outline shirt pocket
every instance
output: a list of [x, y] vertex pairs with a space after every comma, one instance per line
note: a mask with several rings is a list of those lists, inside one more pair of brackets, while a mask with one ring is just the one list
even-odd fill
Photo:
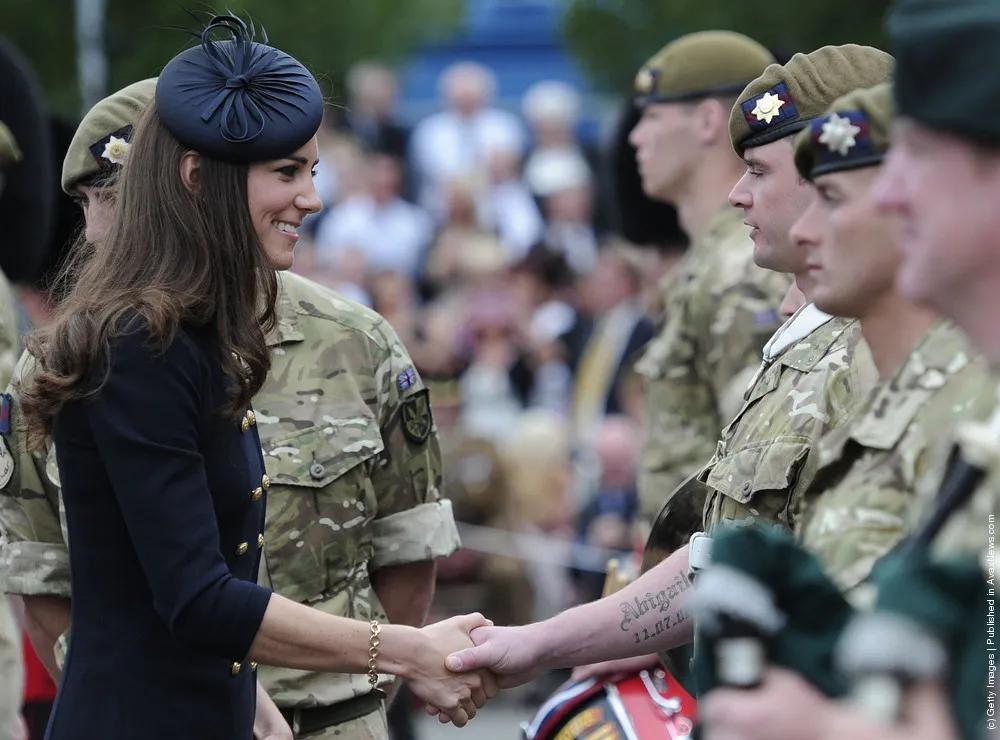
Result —
[[722, 496], [715, 496], [715, 509], [710, 524], [714, 525], [727, 520], [758, 519], [787, 525], [792, 494], [798, 482], [799, 475], [811, 448], [808, 442], [800, 440], [776, 441], [746, 447], [723, 458], [711, 469], [705, 483]]
[[372, 554], [371, 523], [377, 513], [377, 502], [371, 476], [372, 467], [377, 464], [385, 446], [375, 419], [360, 418], [341, 422], [332, 433], [323, 428], [313, 428], [273, 439], [264, 457], [272, 485], [268, 492], [264, 552], [268, 585], [282, 596], [304, 603], [327, 599], [366, 572], [366, 565]]

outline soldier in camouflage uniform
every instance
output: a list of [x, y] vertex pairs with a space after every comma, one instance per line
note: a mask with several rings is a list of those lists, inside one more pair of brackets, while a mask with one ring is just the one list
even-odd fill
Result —
[[[359, 619], [423, 624], [433, 591], [434, 559], [455, 552], [459, 543], [450, 503], [440, 497], [440, 453], [426, 390], [404, 347], [387, 323], [375, 313], [295, 274], [283, 273], [277, 309], [279, 324], [268, 341], [273, 350], [272, 371], [254, 403], [268, 474], [268, 506], [260, 581], [278, 594], [332, 614]], [[70, 592], [65, 536], [59, 515], [59, 483], [54, 451], [29, 454], [18, 416], [7, 440], [14, 448], [13, 473], [0, 494], [0, 524], [8, 540], [0, 551], [0, 587], [25, 596], [30, 618], [34, 598], [36, 631], [47, 647], [38, 653], [56, 672], [64, 654]], [[368, 687], [365, 676], [316, 674], [261, 666], [259, 680], [283, 712], [296, 737], [320, 738], [344, 735], [362, 738], [387, 738], [384, 701]], [[155, 79], [130, 86], [98, 104], [83, 120], [64, 163], [64, 190], [78, 193], [81, 181], [88, 187], [88, 233], [102, 233], [94, 206], [108, 201], [105, 178], [126, 157], [131, 127], [154, 93]], [[30, 358], [22, 358], [9, 392], [16, 412], [19, 386], [30, 369]], [[388, 689], [393, 677], [382, 675], [381, 686]]]
[[[821, 436], [841, 425], [874, 382], [875, 372], [857, 320], [833, 317], [809, 303], [786, 322], [765, 348], [764, 360], [745, 393], [745, 406], [725, 431], [713, 459], [699, 477], [710, 488], [703, 521], [707, 532], [722, 521], [757, 517], [795, 527], [797, 503], [812, 481], [818, 464], [814, 446]], [[787, 139], [824, 111], [838, 95], [885, 80], [891, 72], [892, 58], [874, 48], [849, 45], [795, 55], [786, 66], [773, 65], [743, 92], [729, 119], [732, 144], [747, 162], [747, 172], [731, 193], [731, 201], [742, 207], [753, 226], [754, 252], [759, 264], [794, 273], [798, 288], [810, 300], [813, 286], [802, 250], [792, 243], [787, 231], [809, 203], [810, 191], [797, 177]]]
[[[0, 739], [20, 737], [20, 714], [23, 695], [23, 663], [21, 653], [21, 630], [9, 600], [0, 588], [0, 674], [3, 678], [3, 687], [0, 691]], [[11, 290], [7, 279], [0, 272], [0, 382], [7, 382], [12, 374], [18, 344], [17, 325]], [[8, 128], [0, 121], [0, 197], [3, 191], [3, 171], [20, 159], [18, 148]], [[0, 438], [0, 479], [4, 475], [3, 470], [11, 461], [11, 456]]]
[[935, 312], [915, 305], [896, 291], [895, 282], [899, 261], [899, 221], [876, 213], [868, 191], [889, 146], [892, 94], [890, 83], [854, 92], [835, 102], [828, 114], [814, 120], [797, 140], [796, 161], [800, 175], [814, 183], [817, 197], [792, 231], [793, 238], [807, 254], [815, 284], [812, 295], [817, 307], [837, 315], [857, 317], [880, 374], [880, 383], [858, 408], [851, 423], [833, 430], [819, 444], [819, 471], [807, 495], [808, 510], [799, 533], [802, 543], [819, 558], [838, 587], [849, 594], [868, 577], [875, 562], [895, 546], [910, 529], [911, 512], [919, 506], [915, 491], [929, 480], [936, 486], [944, 469], [933, 461], [935, 451], [946, 448], [950, 431], [962, 420], [982, 418], [992, 408], [994, 382], [989, 378], [985, 361], [973, 348], [965, 334]]
[[[750, 519], [784, 523], [793, 529], [800, 523], [794, 515], [819, 466], [815, 446], [822, 436], [846, 421], [878, 377], [856, 320], [836, 319], [810, 304], [799, 310], [768, 343], [762, 365], [746, 393], [744, 408], [723, 434], [716, 455], [696, 478], [707, 490], [702, 521], [707, 531], [723, 521]], [[741, 93], [729, 119], [731, 144], [746, 161], [747, 173], [729, 196], [753, 224], [754, 260], [770, 269], [791, 272], [807, 299], [812, 289], [802, 251], [792, 243], [787, 232], [811, 201], [810, 185], [801, 181], [795, 170], [791, 137], [828, 108], [840, 94], [886, 81], [892, 70], [892, 57], [874, 48], [850, 45], [795, 55], [787, 65], [771, 65]], [[577, 665], [677, 647], [691, 641], [694, 632], [685, 606], [690, 587], [687, 571], [707, 562], [706, 536], [680, 548], [616, 595], [566, 612], [541, 624], [507, 630], [493, 627], [476, 631], [477, 646], [458, 655], [463, 670], [486, 667], [510, 674], [529, 666]], [[665, 513], [670, 514], [669, 502], [654, 525], [653, 539]], [[677, 529], [665, 520], [666, 530]]]
[[[1000, 253], [997, 243], [995, 211], [1000, 192], [1000, 106], [1000, 78], [989, 74], [970, 74], [970, 70], [988, 70], [1000, 57], [1000, 7], [992, 0], [901, 0], [889, 21], [898, 63], [893, 85], [897, 116], [892, 148], [871, 189], [876, 203], [892, 216], [902, 216], [901, 265], [896, 284], [901, 295], [942, 314], [967, 333], [973, 346], [984, 355], [994, 372], [1000, 363], [1000, 330], [994, 318], [1000, 307]], [[943, 682], [918, 682], [907, 688], [898, 722], [874, 722], [846, 702], [827, 700], [799, 677], [785, 670], [772, 670], [762, 691], [720, 691], [700, 705], [701, 716], [712, 721], [704, 736], [745, 740], [794, 738], [798, 740], [845, 737], [867, 740], [958, 740], [952, 703]], [[992, 599], [995, 588], [995, 519], [1000, 503], [1000, 414], [994, 412], [978, 450], [988, 474], [963, 507], [954, 510], [929, 547], [934, 556], [979, 555]], [[940, 481], [927, 474], [917, 480], [905, 518], [907, 528], [916, 528], [939, 504]], [[913, 470], [922, 463], [940, 471], [951, 445], [940, 441], [937, 448], [903, 462]], [[976, 416], [983, 406], [998, 404], [995, 383], [980, 388]], [[981, 738], [996, 736], [996, 716], [984, 712]], [[884, 417], [885, 422], [908, 415], [904, 408]], [[898, 528], [898, 518], [891, 518], [888, 526]], [[972, 622], [958, 628], [978, 629]], [[947, 430], [936, 431], [939, 441]]]
[[[643, 114], [631, 134], [646, 195], [675, 205], [691, 246], [666, 287], [666, 322], [635, 367], [645, 380], [646, 427], [639, 481], [640, 517], [650, 522], [677, 486], [712, 457], [720, 431], [727, 421], [720, 406], [727, 397], [734, 377], [756, 362], [762, 347], [780, 324], [777, 309], [790, 283], [786, 277], [759, 269], [753, 264], [751, 246], [740, 212], [725, 203], [726, 195], [740, 175], [741, 163], [734, 157], [726, 137], [725, 117], [736, 95], [774, 60], [769, 52], [750, 38], [731, 32], [713, 31], [690, 34], [670, 43], [641, 67], [635, 80], [636, 100]], [[693, 501], [695, 518], [702, 501]]]

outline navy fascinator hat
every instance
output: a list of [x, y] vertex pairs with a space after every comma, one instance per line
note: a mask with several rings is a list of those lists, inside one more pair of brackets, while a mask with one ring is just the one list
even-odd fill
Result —
[[[231, 14], [213, 17], [200, 36], [200, 45], [182, 51], [168, 63], [159, 76], [155, 96], [157, 110], [167, 129], [184, 145], [208, 157], [235, 163], [248, 163], [281, 158], [297, 150], [317, 133], [323, 114], [323, 97], [315, 78], [302, 64], [289, 55], [268, 45], [254, 41], [254, 28]], [[230, 34], [231, 39], [217, 40], [219, 32]]]

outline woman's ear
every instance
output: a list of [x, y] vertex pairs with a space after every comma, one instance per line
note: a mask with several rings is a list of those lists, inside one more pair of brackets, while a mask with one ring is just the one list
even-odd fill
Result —
[[189, 151], [183, 155], [180, 164], [180, 176], [183, 183], [187, 190], [196, 196], [200, 194], [201, 189], [200, 178], [200, 156], [198, 152], [194, 151]]

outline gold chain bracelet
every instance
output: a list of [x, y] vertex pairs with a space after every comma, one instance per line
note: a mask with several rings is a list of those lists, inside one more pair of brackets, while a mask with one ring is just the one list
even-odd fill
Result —
[[380, 626], [377, 620], [373, 619], [370, 626], [371, 630], [369, 644], [368, 679], [371, 691], [381, 691], [378, 686], [378, 678], [377, 663], [379, 655], [380, 641]]

